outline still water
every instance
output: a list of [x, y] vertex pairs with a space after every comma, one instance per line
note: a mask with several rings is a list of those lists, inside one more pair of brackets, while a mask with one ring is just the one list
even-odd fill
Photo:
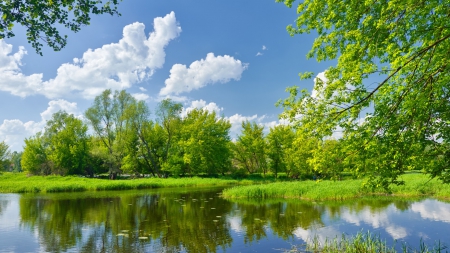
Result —
[[251, 200], [227, 200], [220, 197], [221, 188], [190, 188], [188, 189], [169, 189], [130, 191], [42, 194], [0, 194], [0, 252], [282, 252], [294, 245], [299, 245], [313, 237], [323, 240], [346, 234], [355, 234], [360, 231], [370, 231], [378, 234], [390, 244], [396, 239], [398, 247], [405, 242], [414, 248], [418, 248], [420, 239], [430, 245], [439, 240], [450, 246], [450, 204], [432, 199], [413, 200], [387, 199], [359, 199], [342, 202], [311, 202], [295, 200], [274, 200], [262, 202]]

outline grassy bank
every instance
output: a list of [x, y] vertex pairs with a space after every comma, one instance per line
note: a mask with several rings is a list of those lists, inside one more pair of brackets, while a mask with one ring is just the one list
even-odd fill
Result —
[[68, 177], [54, 176], [28, 176], [22, 173], [4, 173], [0, 175], [0, 193], [7, 193], [48, 192], [62, 192], [85, 191], [121, 190], [169, 187], [186, 187], [209, 186], [223, 186], [239, 184], [250, 184], [253, 182], [249, 180], [220, 179], [214, 178], [170, 178], [166, 179], [156, 178], [145, 178], [129, 180], [111, 180], [66, 176]]
[[380, 237], [369, 232], [365, 233], [360, 232], [353, 236], [347, 237], [344, 235], [340, 238], [328, 239], [324, 242], [321, 242], [316, 238], [312, 240], [306, 245], [295, 246], [284, 252], [298, 253], [296, 252], [327, 253], [394, 253], [398, 252], [409, 253], [436, 253], [447, 252], [448, 247], [440, 242], [436, 242], [432, 247], [422, 242], [419, 243], [418, 248], [413, 248], [414, 245], [408, 245], [402, 244], [400, 251], [396, 250], [394, 246], [389, 246], [384, 239], [383, 241]]
[[[342, 181], [307, 181], [285, 182], [280, 182], [258, 185], [238, 186], [224, 190], [223, 195], [226, 198], [258, 198], [262, 199], [275, 198], [297, 198], [320, 201], [323, 200], [344, 200], [364, 196], [386, 194], [383, 192], [370, 192], [362, 188], [363, 180], [353, 180], [349, 179]], [[402, 176], [406, 185], [398, 186], [392, 186], [392, 195], [407, 197], [413, 197], [426, 196], [440, 198], [450, 198], [450, 185], [446, 185], [435, 179], [431, 180], [426, 176], [421, 174], [407, 174]]]

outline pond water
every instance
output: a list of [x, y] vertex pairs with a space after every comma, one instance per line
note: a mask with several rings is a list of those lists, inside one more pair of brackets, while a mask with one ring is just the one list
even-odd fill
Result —
[[130, 191], [41, 194], [0, 194], [0, 252], [282, 252], [294, 245], [299, 245], [313, 237], [323, 240], [346, 234], [353, 235], [360, 231], [369, 231], [378, 234], [390, 244], [396, 239], [399, 248], [404, 241], [414, 248], [419, 248], [420, 239], [431, 246], [438, 240], [450, 246], [450, 204], [432, 199], [413, 200], [387, 199], [359, 199], [342, 202], [311, 202], [296, 200], [273, 200], [266, 202], [250, 200], [227, 200], [220, 197], [221, 188], [185, 188], [183, 189], [169, 189]]

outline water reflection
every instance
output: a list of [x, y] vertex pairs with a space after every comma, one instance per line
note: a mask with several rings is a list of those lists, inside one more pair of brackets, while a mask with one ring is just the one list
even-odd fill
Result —
[[[31, 237], [36, 239], [18, 242], [28, 244], [25, 251], [66, 252], [229, 252], [248, 251], [265, 252], [282, 248], [288, 249], [293, 244], [300, 244], [315, 237], [321, 241], [339, 236], [343, 233], [352, 234], [362, 230], [369, 230], [379, 234], [389, 242], [397, 239], [418, 247], [417, 243], [421, 237], [432, 244], [435, 240], [450, 241], [450, 237], [446, 231], [450, 222], [450, 204], [429, 199], [416, 201], [385, 199], [361, 199], [344, 202], [334, 202], [320, 203], [295, 200], [274, 200], [262, 202], [253, 200], [228, 201], [219, 196], [221, 189], [167, 189], [150, 191], [128, 192], [73, 193], [38, 195], [0, 195], [0, 222], [11, 219], [9, 227], [0, 223], [0, 245], [8, 245], [8, 252], [19, 252], [17, 243], [11, 244], [9, 233], [19, 238]], [[13, 215], [15, 209], [17, 217]]]

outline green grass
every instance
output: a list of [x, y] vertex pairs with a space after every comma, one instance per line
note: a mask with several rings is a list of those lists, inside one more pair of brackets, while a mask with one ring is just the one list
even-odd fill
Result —
[[447, 252], [447, 246], [443, 245], [439, 242], [435, 243], [434, 247], [431, 248], [421, 241], [418, 249], [415, 249], [410, 246], [403, 244], [400, 251], [397, 251], [394, 246], [389, 247], [385, 240], [383, 240], [377, 235], [371, 234], [370, 232], [364, 233], [360, 232], [353, 236], [347, 237], [343, 234], [341, 238], [328, 239], [324, 242], [320, 242], [317, 237], [313, 239], [305, 245], [295, 246], [285, 252], [297, 253], [295, 252], [328, 253], [392, 253], [396, 252], [411, 253], [439, 253]]
[[168, 187], [187, 187], [210, 186], [223, 186], [241, 184], [250, 184], [254, 182], [248, 180], [221, 179], [213, 178], [170, 178], [166, 179], [156, 178], [147, 178], [128, 180], [115, 180], [95, 179], [72, 176], [63, 177], [59, 176], [28, 176], [23, 173], [4, 173], [0, 175], [0, 193], [16, 193], [41, 192], [45, 193], [54, 192], [69, 192], [92, 191], [117, 190], [142, 189]]
[[[384, 191], [370, 192], [362, 187], [364, 181], [348, 179], [343, 181], [311, 181], [279, 182], [260, 185], [238, 186], [223, 190], [223, 196], [226, 198], [257, 198], [261, 199], [278, 198], [296, 198], [321, 201], [326, 200], [342, 200], [355, 198], [364, 196], [377, 195], [388, 195]], [[442, 199], [450, 198], [450, 185], [442, 183], [436, 179], [430, 180], [426, 175], [418, 174], [406, 174], [401, 177], [405, 181], [405, 185], [399, 186], [391, 186], [392, 193], [389, 195], [407, 197], [419, 197], [421, 196], [434, 197]]]

